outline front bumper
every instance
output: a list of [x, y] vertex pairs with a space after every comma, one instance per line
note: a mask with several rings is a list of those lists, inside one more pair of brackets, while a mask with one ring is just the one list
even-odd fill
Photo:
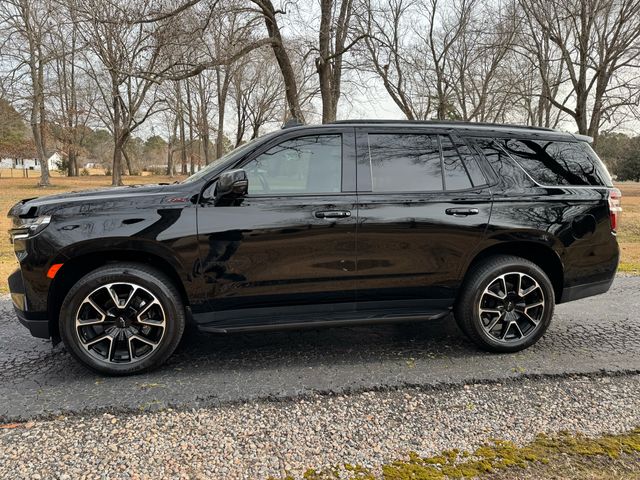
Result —
[[48, 339], [51, 335], [49, 321], [45, 313], [41, 312], [30, 312], [28, 309], [23, 281], [20, 269], [18, 269], [8, 277], [8, 283], [15, 312], [18, 319], [21, 324], [29, 329], [31, 335], [35, 337]]

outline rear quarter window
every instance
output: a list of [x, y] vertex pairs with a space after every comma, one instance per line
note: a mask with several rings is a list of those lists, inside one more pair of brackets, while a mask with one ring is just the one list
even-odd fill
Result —
[[605, 167], [590, 146], [584, 142], [551, 141], [528, 139], [496, 139], [495, 141], [539, 184], [547, 186], [611, 186], [611, 179]]

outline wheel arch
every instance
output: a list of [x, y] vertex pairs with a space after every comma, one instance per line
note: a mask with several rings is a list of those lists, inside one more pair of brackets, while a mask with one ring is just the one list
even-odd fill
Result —
[[465, 272], [462, 284], [464, 283], [469, 272], [473, 266], [492, 256], [501, 255], [512, 255], [527, 259], [540, 267], [545, 273], [553, 285], [556, 302], [561, 299], [564, 286], [564, 267], [560, 257], [554, 249], [547, 245], [532, 241], [508, 241], [510, 242], [499, 243], [489, 246], [476, 253], [469, 263]]
[[47, 300], [47, 310], [51, 335], [57, 338], [59, 315], [63, 301], [70, 289], [84, 276], [92, 271], [105, 265], [122, 262], [150, 265], [162, 272], [171, 280], [179, 292], [185, 307], [189, 306], [189, 300], [184, 283], [185, 278], [182, 268], [171, 261], [171, 257], [143, 249], [129, 249], [87, 250], [82, 252], [65, 261], [56, 260], [63, 264], [53, 279], [49, 289]]

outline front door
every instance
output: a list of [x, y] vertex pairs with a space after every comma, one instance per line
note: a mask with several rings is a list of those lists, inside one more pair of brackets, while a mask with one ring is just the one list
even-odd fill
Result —
[[357, 274], [358, 278], [358, 309], [365, 309], [381, 302], [390, 302], [428, 310], [445, 308], [451, 305], [464, 263], [481, 238], [488, 224], [491, 208], [491, 194], [478, 162], [466, 145], [445, 131], [381, 129], [382, 128], [358, 129], [358, 185], [359, 201]]
[[240, 164], [233, 167], [246, 169], [249, 182], [249, 194], [232, 205], [215, 205], [211, 202], [201, 205], [198, 214], [198, 226], [201, 267], [212, 309], [216, 312], [238, 309], [302, 306], [313, 304], [331, 305], [340, 303], [354, 308], [356, 283], [354, 279], [357, 212], [355, 186], [355, 138], [352, 128], [336, 128], [285, 134], [263, 146]]

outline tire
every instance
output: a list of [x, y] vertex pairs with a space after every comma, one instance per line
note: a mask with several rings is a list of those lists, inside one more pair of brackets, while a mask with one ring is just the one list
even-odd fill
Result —
[[82, 277], [66, 295], [60, 312], [59, 323], [60, 336], [69, 352], [85, 366], [99, 373], [116, 376], [144, 372], [162, 365], [170, 356], [179, 344], [185, 328], [185, 310], [180, 294], [169, 278], [161, 272], [146, 265], [134, 263], [116, 263], [99, 268]]
[[466, 326], [464, 325], [463, 324], [461, 320], [461, 316], [456, 313], [455, 312], [455, 307], [454, 309], [454, 319], [458, 328], [466, 337], [471, 339], [470, 335], [469, 334], [466, 330]]
[[454, 308], [455, 319], [463, 332], [482, 349], [494, 352], [514, 352], [522, 350], [534, 344], [543, 336], [551, 322], [555, 305], [554, 289], [548, 277], [540, 267], [531, 261], [515, 256], [500, 255], [491, 257], [472, 267], [466, 277]]

